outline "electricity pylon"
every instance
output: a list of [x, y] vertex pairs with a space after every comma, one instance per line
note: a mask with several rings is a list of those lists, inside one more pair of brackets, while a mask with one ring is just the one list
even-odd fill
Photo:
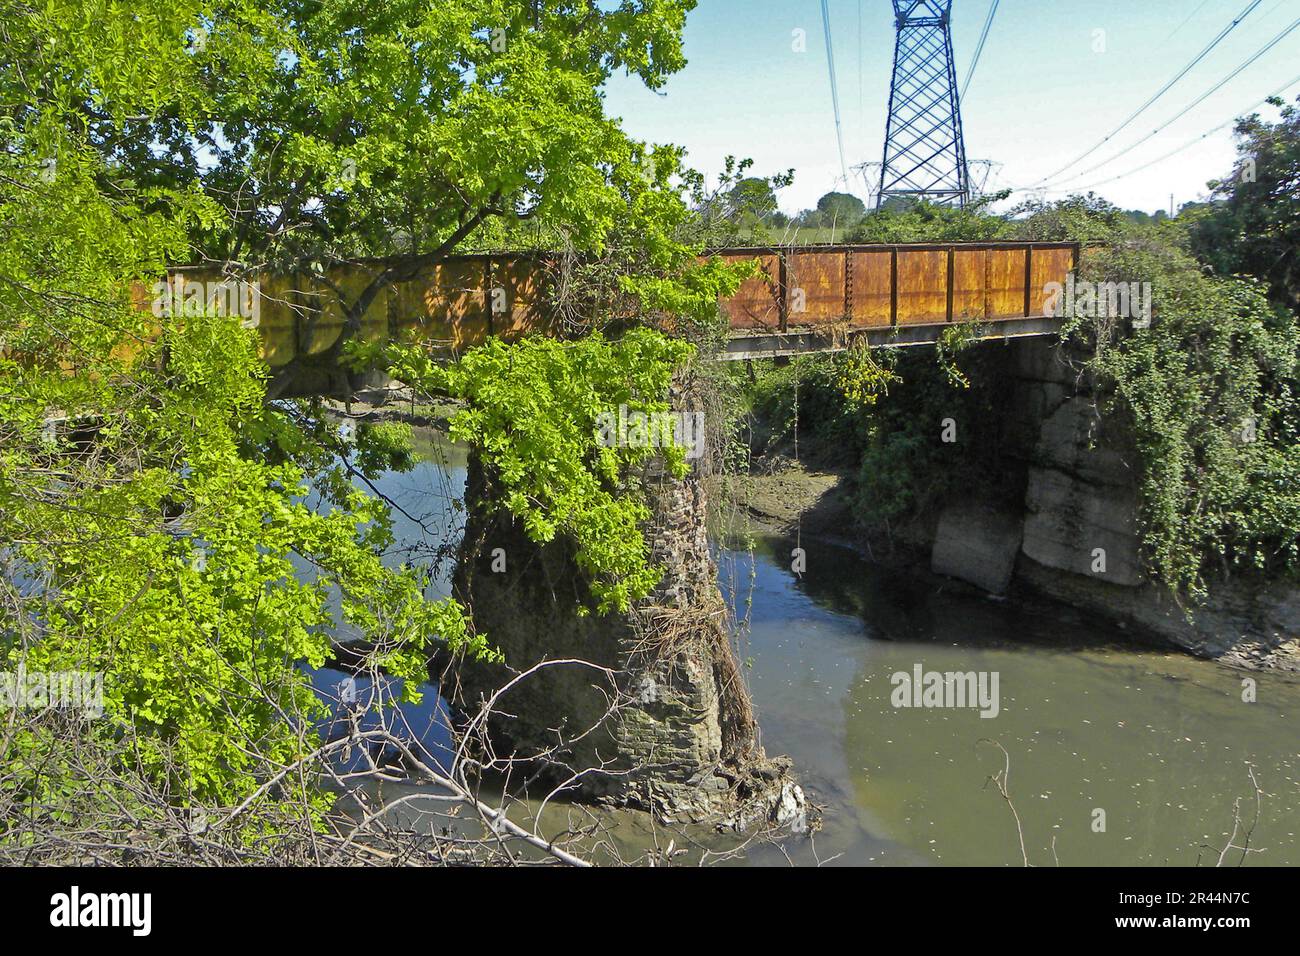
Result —
[[894, 0], [897, 34], [887, 128], [877, 207], [895, 197], [965, 206], [970, 198], [970, 183], [961, 122], [959, 95], [954, 62], [950, 18], [952, 0]]

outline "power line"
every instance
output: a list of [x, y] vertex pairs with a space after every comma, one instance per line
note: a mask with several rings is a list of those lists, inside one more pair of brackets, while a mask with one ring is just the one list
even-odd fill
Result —
[[1227, 27], [1170, 81], [1099, 142], [1060, 169], [1038, 180], [1035, 185], [1050, 181], [1094, 153], [1127, 127], [1156, 102], [1197, 65], [1214, 49], [1245, 19], [1262, 4], [1263, 0], [1253, 0]]
[[866, 123], [864, 103], [863, 36], [863, 0], [858, 0], [857, 10], [858, 16], [857, 58], [858, 64], [858, 86], [859, 98], [858, 109], [863, 141], [866, 137]]
[[997, 11], [1000, 0], [993, 0], [974, 54], [971, 66], [959, 96], [959, 103], [964, 103], [967, 91], [973, 78]]
[[[1078, 186], [1065, 189], [1044, 189], [1043, 192], [1060, 193], [1071, 193], [1095, 189], [1143, 171], [1188, 149], [1225, 128], [1236, 123], [1241, 113], [1162, 155], [1113, 177], [1084, 186]], [[1271, 99], [1281, 95], [1294, 86], [1300, 83], [1300, 75], [1298, 75], [1242, 112], [1250, 112], [1265, 104]], [[1027, 192], [1031, 189], [1016, 189], [1012, 192]]]
[[1144, 144], [1174, 123], [1221, 89], [1298, 28], [1300, 28], [1300, 19], [1297, 19], [1254, 54], [1248, 58], [1227, 76], [1170, 119], [1145, 136], [1118, 153], [1080, 173], [1068, 177], [1066, 181], [1078, 179], [1088, 175], [1118, 159]]
[[1206, 7], [1211, 0], [1203, 0], [1192, 12], [1186, 19], [1182, 21], [1178, 27], [1167, 37], [1165, 42], [1167, 42], [1175, 36], [1193, 19]]
[[845, 188], [848, 188], [849, 179], [843, 139], [840, 108], [834, 59], [832, 34], [828, 6], [828, 0], [821, 0], [821, 8], [823, 20], [834, 115], [838, 148]]

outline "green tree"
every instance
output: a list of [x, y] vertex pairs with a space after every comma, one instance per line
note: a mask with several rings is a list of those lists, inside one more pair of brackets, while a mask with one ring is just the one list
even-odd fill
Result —
[[774, 188], [768, 179], [757, 177], [746, 177], [736, 184], [729, 192], [729, 199], [738, 215], [749, 217], [758, 222], [764, 222], [778, 211], [777, 198]]
[[[603, 112], [598, 86], [614, 69], [629, 69], [653, 88], [682, 63], [679, 30], [693, 0], [628, 0], [612, 11], [579, 4], [537, 6], [493, 0], [393, 3], [142, 0], [127, 7], [98, 0], [67, 0], [36, 6], [4, 1], [0, 53], [0, 489], [0, 646], [8, 669], [100, 671], [105, 675], [105, 717], [83, 731], [113, 753], [127, 740], [131, 768], [164, 785], [174, 799], [234, 803], [312, 747], [319, 706], [299, 665], [325, 662], [335, 630], [346, 627], [370, 646], [368, 661], [415, 686], [434, 644], [490, 655], [454, 601], [425, 601], [421, 574], [380, 561], [392, 538], [388, 510], [353, 483], [405, 457], [393, 428], [362, 428], [350, 444], [314, 402], [270, 402], [255, 332], [217, 315], [163, 322], [132, 302], [133, 283], [149, 284], [172, 262], [232, 258], [252, 268], [304, 268], [328, 288], [327, 263], [383, 256], [365, 289], [342, 296], [350, 325], [386, 284], [435, 263], [491, 221], [542, 221], [592, 253], [634, 236], [638, 255], [619, 264], [623, 290], [654, 308], [702, 312], [736, 276], [712, 263], [698, 265], [681, 232], [690, 215], [674, 177], [680, 152], [635, 143]], [[4, 769], [33, 806], [88, 783], [60, 762], [68, 729], [39, 721], [5, 730]], [[315, 779], [294, 773], [266, 795], [271, 801], [315, 798]]]
[[848, 229], [860, 222], [866, 212], [865, 204], [857, 197], [850, 194], [831, 191], [820, 197], [816, 207], [820, 215], [822, 223], [827, 226], [833, 225], [839, 229]]
[[1283, 111], [1277, 123], [1264, 122], [1257, 114], [1241, 120], [1236, 127], [1240, 153], [1231, 175], [1212, 184], [1215, 202], [1196, 211], [1197, 223], [1192, 232], [1193, 249], [1221, 275], [1247, 273], [1267, 281], [1271, 296], [1293, 312], [1300, 313], [1300, 109], [1276, 99], [1271, 102]]
[[1014, 221], [1014, 238], [1026, 241], [1059, 241], [1108, 242], [1134, 224], [1124, 212], [1102, 197], [1090, 193], [1085, 196], [1078, 194], [1050, 203], [1039, 200], [1026, 200], [1012, 209], [1010, 215]]
[[989, 214], [986, 206], [1001, 197], [994, 196], [965, 208], [927, 203], [905, 203], [875, 211], [865, 216], [849, 234], [851, 241], [873, 243], [940, 242], [951, 241], [986, 241], [1007, 237], [1014, 227], [1003, 217]]
[[[187, 234], [220, 216], [210, 198], [181, 187], [136, 182], [84, 132], [87, 115], [131, 125], [170, 108], [181, 119], [205, 99], [205, 80], [183, 27], [211, 8], [142, 3], [131, 7], [69, 3], [21, 10], [5, 21], [10, 44], [0, 66], [0, 97], [14, 106], [0, 130], [0, 305], [5, 318], [0, 374], [6, 386], [0, 405], [0, 646], [8, 671], [103, 673], [104, 717], [85, 730], [110, 750], [127, 738], [134, 768], [171, 789], [177, 800], [232, 802], [252, 792], [270, 765], [292, 761], [316, 740], [309, 721], [323, 710], [297, 665], [325, 663], [334, 629], [346, 625], [372, 644], [374, 664], [398, 676], [422, 680], [432, 641], [486, 655], [454, 601], [425, 602], [419, 575], [383, 566], [379, 556], [392, 538], [386, 508], [352, 488], [344, 476], [391, 437], [364, 433], [347, 448], [325, 423], [267, 405], [256, 333], [231, 318], [207, 316], [164, 328], [131, 300], [131, 285], [187, 251]], [[35, 803], [83, 782], [54, 773], [66, 744], [61, 723], [39, 721], [7, 728], [4, 759]], [[296, 776], [283, 785], [281, 797], [313, 799], [308, 781]], [[333, 510], [312, 511], [303, 500], [312, 487], [325, 493]]]
[[748, 175], [753, 165], [753, 159], [726, 156], [722, 171], [710, 189], [701, 173], [687, 170], [683, 177], [688, 189], [692, 213], [690, 227], [705, 245], [716, 247], [764, 235], [774, 228], [783, 228], [790, 219], [778, 209], [777, 192], [793, 182], [793, 170], [765, 177]]
[[[633, 237], [645, 269], [663, 274], [690, 274], [694, 251], [678, 241], [688, 211], [673, 181], [681, 171], [679, 149], [646, 146], [627, 136], [616, 119], [605, 116], [600, 87], [615, 70], [627, 70], [655, 90], [684, 62], [679, 34], [695, 0], [626, 0], [611, 10], [585, 3], [531, 4], [508, 0], [406, 0], [362, 5], [352, 0], [276, 0], [258, 7], [225, 5], [192, 22], [205, 28], [204, 42], [192, 55], [203, 80], [203, 103], [182, 119], [174, 106], [124, 124], [89, 115], [90, 140], [140, 181], [202, 192], [222, 213], [191, 231], [197, 257], [301, 273], [341, 299], [345, 329], [321, 362], [333, 366], [372, 302], [393, 282], [412, 278], [479, 237], [506, 240], [525, 222], [542, 224], [581, 254], [600, 254], [615, 237]], [[359, 288], [343, 290], [329, 280], [330, 264], [384, 257]], [[288, 385], [295, 371], [289, 367], [272, 387], [273, 395]]]

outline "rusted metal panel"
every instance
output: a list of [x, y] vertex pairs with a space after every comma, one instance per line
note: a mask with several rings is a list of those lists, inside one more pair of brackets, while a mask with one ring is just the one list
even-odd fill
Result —
[[891, 325], [892, 254], [887, 250], [862, 252], [849, 252], [852, 275], [852, 316], [850, 324], [852, 328], [862, 328]]
[[738, 329], [778, 329], [780, 322], [779, 292], [780, 260], [776, 253], [751, 254], [739, 253], [733, 254], [727, 253], [720, 256], [728, 262], [733, 263], [758, 259], [760, 272], [742, 282], [735, 295], [719, 304], [731, 328]]
[[[297, 316], [297, 352], [299, 356], [320, 355], [335, 344], [342, 332], [344, 322], [334, 295], [322, 281], [306, 272], [299, 272], [294, 299]], [[330, 281], [338, 281], [342, 278], [335, 269]]]
[[997, 249], [989, 251], [986, 262], [986, 282], [987, 320], [997, 320], [1023, 317], [1024, 312], [1026, 251], [1022, 249]]
[[541, 295], [542, 271], [539, 264], [529, 259], [516, 258], [512, 259], [494, 259], [490, 264], [488, 300], [491, 333], [512, 341], [530, 332], [546, 332], [541, 311]]
[[[305, 346], [307, 337], [304, 323], [316, 322], [316, 330], [306, 354], [319, 354], [335, 344], [347, 321], [345, 305], [358, 302], [362, 294], [379, 273], [377, 269], [348, 266], [338, 266], [328, 270], [328, 282], [317, 281], [308, 273], [303, 273], [299, 283], [298, 300], [305, 310], [300, 312], [299, 327], [305, 330], [299, 341]], [[376, 295], [360, 317], [360, 340], [368, 342], [383, 342], [388, 336], [388, 296]]]
[[398, 285], [396, 294], [398, 314], [397, 325], [405, 335], [413, 334], [458, 351], [483, 342], [488, 335], [486, 279], [483, 260], [467, 259], [448, 260], [436, 266], [427, 275]]
[[[995, 322], [1040, 315], [1048, 282], [1065, 282], [1079, 251], [1070, 243], [978, 243], [974, 244], [847, 245], [783, 248], [734, 248], [709, 252], [729, 262], [758, 261], [760, 273], [744, 281], [735, 296], [718, 304], [730, 327], [739, 333], [841, 327], [868, 329], [969, 320]], [[506, 253], [458, 256], [444, 261], [416, 280], [389, 285], [363, 315], [361, 337], [372, 342], [396, 334], [462, 350], [498, 334], [511, 340], [527, 333], [551, 334], [542, 290], [546, 270], [536, 256]], [[345, 323], [332, 282], [352, 301], [385, 264], [379, 260], [332, 268], [328, 284], [301, 273], [260, 278], [259, 321], [264, 358], [277, 367], [302, 354], [321, 354], [337, 341]], [[198, 282], [221, 281], [220, 269], [186, 267], [175, 273]], [[137, 309], [149, 309], [152, 289], [133, 289]]]
[[942, 250], [917, 250], [900, 248], [898, 252], [898, 324], [941, 323], [947, 319], [947, 252]]
[[1032, 273], [1030, 291], [1030, 315], [1041, 315], [1045, 314], [1045, 304], [1047, 297], [1046, 285], [1055, 282], [1064, 285], [1073, 266], [1075, 254], [1073, 248], [1047, 248], [1035, 247], [1033, 252]]
[[259, 288], [259, 303], [258, 328], [261, 338], [261, 355], [271, 367], [281, 367], [296, 357], [298, 342], [296, 315], [296, 294], [293, 276], [263, 274], [258, 278]]
[[987, 281], [988, 259], [996, 253], [983, 249], [968, 250], [957, 248], [952, 251], [952, 308], [951, 317], [953, 321], [985, 321], [988, 316]]
[[787, 256], [787, 279], [789, 308], [788, 325], [794, 327], [822, 325], [842, 321], [845, 317], [846, 262], [842, 253], [820, 252], [793, 252]]

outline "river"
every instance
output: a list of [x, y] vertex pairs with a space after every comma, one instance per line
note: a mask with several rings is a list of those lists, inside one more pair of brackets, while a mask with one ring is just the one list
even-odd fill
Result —
[[[737, 633], [767, 752], [792, 756], [799, 779], [824, 810], [820, 832], [749, 851], [751, 863], [824, 862], [876, 865], [1019, 865], [1022, 861], [1015, 807], [1030, 862], [1039, 865], [1214, 865], [1230, 835], [1237, 799], [1244, 827], [1256, 817], [1252, 767], [1264, 796], [1251, 840], [1253, 864], [1300, 864], [1300, 731], [1300, 681], [1271, 673], [1247, 673], [1178, 653], [1135, 647], [1124, 633], [1057, 606], [1032, 607], [994, 600], [869, 563], [850, 550], [803, 540], [808, 566], [800, 576], [789, 571], [791, 542], [761, 537], [752, 548], [718, 547], [719, 583], [746, 625]], [[384, 475], [377, 486], [399, 506], [393, 561], [426, 559], [456, 534], [460, 518], [451, 503], [464, 486], [464, 453], [426, 435], [417, 445], [423, 459], [411, 473]], [[997, 678], [997, 716], [981, 717], [979, 708], [895, 707], [893, 676], [919, 667], [926, 672], [971, 672]], [[417, 714], [435, 747], [445, 736], [435, 692]], [[989, 777], [1010, 761], [1006, 803]], [[430, 596], [446, 594], [446, 573], [431, 582]], [[325, 670], [317, 679], [326, 684], [342, 676]], [[635, 815], [627, 814], [627, 828], [639, 830]]]

